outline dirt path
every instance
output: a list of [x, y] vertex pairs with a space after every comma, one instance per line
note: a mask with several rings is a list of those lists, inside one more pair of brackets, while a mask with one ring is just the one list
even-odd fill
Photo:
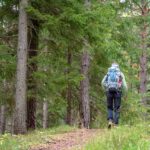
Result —
[[103, 130], [97, 129], [79, 129], [79, 130], [67, 133], [61, 134], [58, 135], [54, 138], [49, 139], [46, 144], [42, 144], [36, 147], [33, 147], [29, 150], [71, 150], [75, 149], [77, 150], [81, 150], [82, 147], [88, 142], [94, 138], [94, 136], [99, 135], [97, 134], [103, 132]]

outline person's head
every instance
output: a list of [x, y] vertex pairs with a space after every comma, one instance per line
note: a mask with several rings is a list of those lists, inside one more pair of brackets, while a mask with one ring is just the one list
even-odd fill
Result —
[[119, 68], [119, 66], [117, 62], [115, 61], [114, 60], [111, 66], [112, 67]]

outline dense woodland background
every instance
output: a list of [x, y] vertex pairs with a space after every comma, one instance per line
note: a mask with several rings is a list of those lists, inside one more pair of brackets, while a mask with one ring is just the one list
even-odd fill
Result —
[[113, 60], [118, 62], [122, 71], [125, 75], [129, 87], [127, 97], [123, 97], [122, 101], [121, 116], [121, 124], [126, 124], [131, 125], [138, 121], [144, 121], [149, 119], [149, 107], [150, 103], [149, 92], [150, 88], [149, 79], [150, 66], [149, 62], [150, 54], [149, 31], [150, 17], [149, 13], [150, 9], [150, 0], [126, 0], [125, 4], [117, 0], [30, 0], [1, 0], [0, 3], [0, 105], [0, 132], [26, 133], [28, 129], [45, 128], [64, 124], [75, 125], [80, 127], [93, 128], [101, 128], [106, 126], [106, 101], [105, 94], [101, 86], [101, 81]]

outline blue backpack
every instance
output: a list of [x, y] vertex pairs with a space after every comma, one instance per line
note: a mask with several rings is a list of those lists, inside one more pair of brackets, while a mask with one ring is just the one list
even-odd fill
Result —
[[107, 80], [106, 78], [107, 82], [107, 88], [108, 90], [114, 92], [112, 91], [117, 91], [121, 89], [122, 83], [122, 79], [120, 70], [117, 68], [109, 68], [107, 75]]

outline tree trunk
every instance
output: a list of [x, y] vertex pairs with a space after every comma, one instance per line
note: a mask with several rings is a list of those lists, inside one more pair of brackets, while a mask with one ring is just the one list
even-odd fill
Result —
[[45, 98], [43, 104], [43, 127], [45, 130], [48, 126], [48, 102]]
[[12, 112], [11, 117], [11, 134], [12, 134], [16, 133], [14, 131], [14, 122], [15, 118], [14, 120], [15, 116], [15, 113]]
[[0, 106], [0, 134], [4, 134], [5, 130], [5, 105], [1, 105], [3, 106]]
[[[68, 81], [67, 94], [67, 116], [66, 123], [70, 125], [72, 125], [72, 87], [70, 81]], [[69, 75], [72, 62], [72, 54], [70, 49], [68, 47], [68, 56], [67, 54], [68, 57], [67, 58], [68, 68], [67, 73], [69, 77]]]
[[[89, 79], [88, 75], [90, 62], [90, 57], [88, 51], [88, 39], [85, 37], [83, 44], [83, 52], [81, 60], [81, 74], [82, 74], [84, 78], [80, 83], [80, 105], [79, 103], [80, 111], [80, 118], [81, 124], [80, 126], [82, 127], [89, 128], [90, 122], [90, 110], [89, 93]], [[90, 0], [86, 0], [84, 1], [85, 7], [86, 9], [90, 9]]]
[[33, 99], [29, 98], [31, 99], [27, 101], [27, 128], [30, 129], [35, 129], [35, 120], [36, 106], [36, 101], [33, 97]]
[[[28, 91], [30, 91], [30, 94], [27, 99], [27, 128], [30, 129], [35, 129], [36, 125], [36, 115], [35, 117], [36, 113], [36, 92], [35, 94], [36, 88], [36, 82], [33, 77], [33, 73], [37, 70], [37, 67], [36, 62], [31, 61], [31, 62], [28, 66]], [[31, 20], [31, 22], [29, 30], [29, 45], [30, 43], [29, 47], [28, 54], [29, 59], [31, 59], [36, 56], [37, 56], [38, 40], [38, 33], [39, 29], [38, 22], [34, 20]]]
[[[141, 35], [141, 48], [142, 50], [140, 58], [140, 69], [141, 67], [140, 74], [140, 93], [144, 95], [146, 93], [147, 89], [147, 39], [148, 41], [147, 27], [148, 27], [146, 22], [144, 21], [142, 30]], [[142, 1], [142, 16], [143, 18], [147, 16], [148, 14], [148, 9], [147, 9], [144, 1]], [[145, 96], [143, 96], [142, 99], [143, 103], [145, 100]]]
[[89, 128], [90, 122], [90, 113], [89, 98], [89, 80], [88, 75], [90, 60], [89, 54], [88, 54], [87, 50], [84, 50], [82, 55], [81, 66], [81, 74], [83, 75], [84, 79], [81, 81], [80, 86], [80, 112], [81, 126], [86, 127], [84, 128]]
[[27, 63], [27, 42], [28, 44], [27, 37], [27, 14], [25, 10], [28, 4], [28, 0], [22, 0], [20, 1], [19, 16], [19, 24], [18, 43], [17, 60], [17, 67], [16, 84], [16, 89], [15, 106], [15, 114], [14, 129], [14, 133], [17, 134], [23, 134], [27, 132], [26, 123], [26, 81]]

